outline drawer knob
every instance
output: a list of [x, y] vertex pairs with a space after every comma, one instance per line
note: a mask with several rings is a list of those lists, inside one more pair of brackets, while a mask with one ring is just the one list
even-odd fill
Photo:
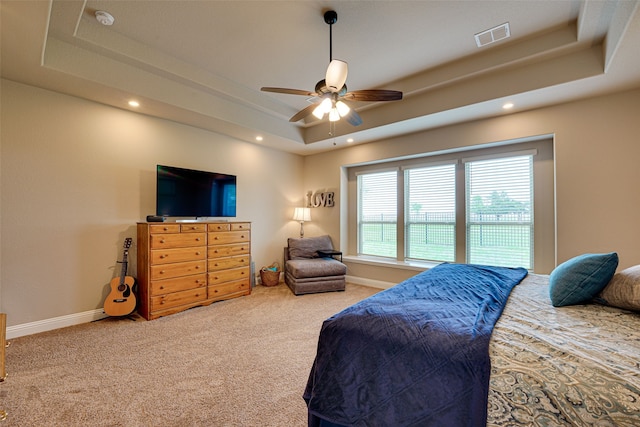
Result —
[[168, 231], [168, 227], [164, 227], [163, 229], [164, 231]]
[[165, 240], [163, 239], [161, 239], [160, 243], [165, 243]]
[[198, 238], [196, 238], [196, 241], [200, 241], [201, 240], [198, 236]]
[[198, 251], [194, 254], [199, 255], [200, 255], [200, 252]]
[[164, 274], [165, 272], [166, 271], [162, 270], [161, 269], [160, 274]]
[[160, 256], [160, 259], [163, 259], [167, 257], [167, 256], [169, 256], [164, 254]]
[[200, 266], [195, 266], [195, 268], [196, 270], [200, 268]]
[[163, 300], [159, 303], [161, 304], [165, 304], [165, 301]]

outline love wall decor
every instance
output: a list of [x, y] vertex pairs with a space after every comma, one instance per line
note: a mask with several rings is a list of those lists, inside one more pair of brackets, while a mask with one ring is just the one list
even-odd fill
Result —
[[315, 208], [320, 207], [334, 207], [335, 203], [334, 192], [317, 191], [314, 193], [310, 191], [307, 194], [307, 206]]

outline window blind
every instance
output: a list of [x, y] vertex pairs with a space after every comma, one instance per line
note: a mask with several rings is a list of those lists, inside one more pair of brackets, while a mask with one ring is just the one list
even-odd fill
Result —
[[455, 163], [444, 164], [405, 169], [404, 173], [405, 209], [405, 257], [413, 259], [455, 262], [455, 219], [456, 215], [455, 192]]
[[470, 160], [465, 161], [466, 207], [466, 246], [468, 263], [533, 268], [533, 239], [534, 235], [533, 206], [533, 154], [490, 159]]
[[398, 173], [396, 169], [386, 171], [358, 174], [358, 254], [396, 258], [397, 249], [397, 177]]

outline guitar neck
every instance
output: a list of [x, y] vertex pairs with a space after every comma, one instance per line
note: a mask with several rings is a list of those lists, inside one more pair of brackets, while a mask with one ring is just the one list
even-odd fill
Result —
[[124, 279], [127, 273], [128, 263], [128, 251], [125, 250], [124, 253], [122, 263], [120, 278], [120, 284], [124, 283]]

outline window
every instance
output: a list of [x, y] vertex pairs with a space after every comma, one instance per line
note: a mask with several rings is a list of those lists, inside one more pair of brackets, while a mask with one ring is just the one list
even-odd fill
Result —
[[548, 272], [555, 260], [555, 220], [553, 164], [553, 143], [551, 138], [506, 146], [391, 161], [381, 168], [380, 164], [349, 167], [348, 179], [353, 183], [348, 192], [357, 196], [357, 202], [350, 203], [349, 229], [354, 230], [352, 243], [357, 245], [357, 254], [390, 258], [397, 262], [426, 261], [486, 264], [533, 269], [535, 265], [540, 265], [539, 272]]
[[466, 216], [467, 262], [475, 264], [496, 264], [509, 267], [524, 267], [529, 269], [533, 267], [533, 239], [534, 233], [533, 210], [533, 154], [529, 153], [524, 155], [495, 159], [465, 160], [466, 202]]
[[406, 258], [412, 259], [444, 261], [455, 262], [456, 217], [455, 194], [455, 162], [450, 164], [419, 167], [405, 169], [404, 174], [405, 183], [404, 187], [405, 213], [405, 250]]
[[358, 254], [388, 257], [395, 257], [397, 244], [397, 170], [391, 170], [364, 174], [358, 176]]

